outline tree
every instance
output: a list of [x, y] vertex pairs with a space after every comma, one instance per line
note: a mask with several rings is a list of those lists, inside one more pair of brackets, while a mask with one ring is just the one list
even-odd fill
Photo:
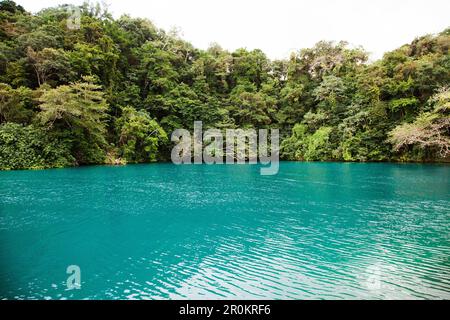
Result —
[[296, 124], [292, 130], [292, 135], [284, 140], [283, 141], [280, 147], [280, 154], [283, 159], [288, 160], [303, 160], [304, 148], [305, 144], [305, 140], [307, 136], [307, 127], [302, 124]]
[[44, 89], [39, 101], [41, 104], [39, 105], [40, 111], [37, 118], [41, 125], [45, 125], [49, 131], [60, 132], [62, 136], [68, 137], [72, 140], [74, 153], [75, 157], [79, 163], [95, 163], [102, 162], [104, 158], [104, 148], [106, 144], [105, 136], [106, 130], [105, 123], [108, 106], [100, 90], [101, 86], [94, 84], [94, 79], [91, 77], [83, 77], [83, 82], [77, 82], [51, 89]]
[[17, 89], [13, 89], [9, 84], [0, 83], [0, 124], [4, 122], [29, 123], [33, 115], [32, 104], [32, 91], [25, 87], [21, 87]]
[[151, 118], [147, 112], [143, 110], [137, 110], [129, 106], [122, 109], [122, 113], [121, 117], [117, 118], [115, 122], [115, 126], [118, 133], [118, 141], [119, 155], [124, 158], [128, 162], [146, 162], [158, 160], [159, 154], [159, 148], [164, 144], [168, 142], [167, 134], [159, 125], [155, 120]]
[[64, 50], [60, 49], [46, 48], [41, 51], [37, 52], [30, 47], [27, 47], [27, 56], [35, 71], [37, 82], [39, 86], [40, 86], [52, 78], [59, 83], [63, 82], [67, 82], [71, 77], [71, 69], [69, 59], [67, 54]]
[[18, 5], [13, 1], [9, 0], [5, 0], [1, 2], [0, 3], [0, 11], [7, 11], [11, 13], [14, 13], [19, 12], [24, 13], [25, 11], [23, 7], [19, 5]]
[[73, 165], [75, 161], [70, 152], [70, 147], [62, 141], [56, 139], [41, 128], [31, 125], [25, 126], [15, 123], [5, 123], [0, 126], [0, 168], [4, 170], [25, 169], [39, 169], [57, 167], [64, 167]]
[[239, 84], [243, 82], [249, 82], [255, 85], [259, 89], [264, 81], [267, 79], [269, 68], [269, 62], [267, 58], [264, 53], [260, 50], [254, 50], [250, 52], [244, 49], [238, 49], [232, 54], [233, 60], [231, 67], [230, 77], [234, 84]]
[[[14, 143], [30, 144], [29, 134], [44, 135], [50, 145], [63, 146], [74, 160], [66, 163], [115, 163], [120, 156], [131, 162], [151, 161], [169, 158], [171, 144], [165, 142], [163, 131], [169, 133], [178, 128], [192, 129], [194, 121], [202, 121], [204, 129], [213, 128], [278, 128], [280, 132], [283, 159], [295, 160], [394, 161], [440, 161], [448, 157], [448, 114], [442, 101], [443, 93], [436, 94], [436, 90], [450, 83], [449, 28], [435, 35], [425, 35], [386, 54], [378, 61], [370, 62], [364, 49], [351, 47], [345, 42], [320, 41], [312, 47], [293, 52], [288, 59], [272, 61], [260, 50], [237, 49], [232, 53], [213, 43], [206, 51], [196, 48], [182, 38], [178, 30], [163, 31], [148, 20], [123, 16], [115, 20], [104, 6], [86, 3], [78, 7], [81, 15], [79, 29], [67, 28], [68, 5], [45, 9], [35, 14], [27, 12], [11, 0], [0, 0], [0, 125], [7, 125], [8, 133], [16, 129], [18, 136]], [[44, 152], [42, 148], [27, 148], [32, 155]], [[44, 160], [44, 166], [57, 165], [58, 161]]]
[[393, 144], [395, 152], [411, 146], [415, 146], [424, 151], [428, 151], [435, 154], [439, 157], [444, 158], [450, 155], [450, 88], [443, 88], [430, 99], [430, 103], [434, 106], [432, 112], [425, 112], [419, 115], [413, 123], [407, 123], [399, 125], [391, 131], [389, 141]]

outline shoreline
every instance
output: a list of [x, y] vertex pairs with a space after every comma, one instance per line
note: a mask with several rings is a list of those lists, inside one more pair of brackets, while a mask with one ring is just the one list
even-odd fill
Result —
[[[336, 160], [322, 161], [305, 161], [283, 160], [278, 161], [281, 163], [328, 163], [353, 164], [397, 164], [406, 165], [410, 164], [421, 165], [450, 165], [450, 159], [439, 161], [363, 161], [365, 162], [357, 161], [340, 161]], [[83, 168], [92, 167], [123, 167], [135, 165], [165, 164], [174, 164], [170, 161], [157, 161], [155, 162], [125, 163], [126, 164], [90, 164], [60, 167], [36, 168], [12, 169], [0, 169], [0, 172], [25, 171], [39, 171], [59, 169]], [[190, 164], [181, 164], [184, 165], [212, 165], [207, 163], [197, 164], [192, 163]], [[221, 164], [212, 164], [215, 165], [226, 165], [226, 163]], [[250, 165], [249, 163], [245, 163], [244, 165]], [[250, 164], [253, 165], [259, 165], [260, 163], [255, 164]], [[234, 163], [235, 166], [238, 163]]]

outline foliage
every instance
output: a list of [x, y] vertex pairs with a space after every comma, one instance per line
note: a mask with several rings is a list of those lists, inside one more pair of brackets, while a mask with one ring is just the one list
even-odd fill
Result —
[[72, 148], [74, 156], [79, 164], [96, 163], [102, 162], [104, 158], [104, 148], [106, 144], [105, 136], [106, 132], [105, 123], [106, 111], [108, 107], [101, 91], [101, 87], [92, 83], [92, 77], [83, 77], [84, 82], [79, 82], [68, 85], [63, 85], [53, 89], [43, 89], [43, 92], [39, 99], [40, 105], [39, 104], [40, 111], [36, 117], [40, 124], [47, 127], [49, 131], [69, 137], [73, 144]]
[[31, 168], [96, 163], [146, 162], [169, 158], [171, 146], [166, 134], [177, 128], [192, 129], [194, 121], [203, 121], [204, 128], [279, 128], [281, 135], [281, 156], [288, 160], [327, 161], [425, 161], [448, 159], [448, 88], [450, 81], [450, 29], [437, 34], [421, 36], [412, 42], [384, 55], [379, 61], [369, 63], [367, 53], [361, 48], [351, 48], [344, 42], [321, 41], [312, 47], [295, 52], [286, 60], [270, 61], [261, 50], [240, 49], [230, 52], [215, 44], [206, 50], [199, 50], [180, 38], [176, 29], [167, 32], [156, 27], [151, 21], [125, 16], [115, 19], [102, 6], [86, 3], [80, 6], [81, 17], [79, 29], [67, 28], [68, 9], [65, 5], [46, 9], [32, 15], [11, 0], [2, 0], [0, 4], [0, 123], [3, 137], [0, 169]]
[[25, 87], [20, 87], [14, 90], [9, 84], [0, 83], [0, 123], [6, 122], [25, 123], [29, 122], [33, 116], [32, 91]]
[[120, 151], [120, 156], [124, 158], [127, 162], [143, 162], [156, 161], [158, 158], [158, 150], [160, 146], [168, 141], [166, 132], [160, 127], [156, 121], [152, 119], [146, 111], [142, 110], [138, 111], [132, 107], [123, 108], [121, 117], [117, 118], [115, 125], [118, 133], [119, 140], [117, 144]]
[[73, 165], [75, 160], [71, 155], [68, 145], [50, 136], [41, 128], [35, 127], [32, 125], [25, 126], [15, 123], [5, 123], [0, 126], [0, 167], [5, 170], [20, 169], [38, 169], [56, 167], [63, 167]]
[[315, 161], [326, 160], [330, 158], [331, 150], [329, 142], [331, 132], [334, 129], [330, 127], [321, 127], [312, 134], [308, 134], [306, 125], [302, 124], [297, 124], [293, 129], [291, 137], [284, 140], [281, 146], [282, 156], [287, 159], [296, 160]]
[[398, 151], [412, 146], [416, 146], [421, 150], [431, 154], [432, 157], [440, 157], [444, 158], [450, 155], [450, 139], [449, 135], [450, 129], [450, 88], [444, 88], [430, 99], [434, 106], [432, 111], [422, 113], [415, 119], [413, 123], [408, 123], [402, 124], [394, 128], [390, 133], [390, 142], [394, 145], [394, 149]]

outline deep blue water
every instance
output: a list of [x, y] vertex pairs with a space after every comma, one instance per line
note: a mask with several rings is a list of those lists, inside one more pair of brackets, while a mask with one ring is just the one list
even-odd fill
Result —
[[[261, 176], [257, 165], [189, 165], [155, 164], [118, 167], [88, 167], [50, 170], [0, 172], [0, 299], [210, 299], [214, 298], [263, 299], [450, 299], [450, 165], [388, 164], [310, 163], [282, 162], [278, 176]], [[78, 265], [81, 271], [81, 289], [68, 290], [66, 268], [70, 265]]]

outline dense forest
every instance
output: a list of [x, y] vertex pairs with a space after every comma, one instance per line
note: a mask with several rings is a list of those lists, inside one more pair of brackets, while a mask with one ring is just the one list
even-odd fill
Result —
[[450, 28], [436, 35], [427, 35], [384, 55], [381, 60], [368, 63], [368, 53], [361, 48], [350, 47], [346, 42], [319, 42], [312, 48], [300, 50], [285, 60], [270, 61], [261, 50], [240, 49], [230, 53], [214, 43], [208, 50], [196, 49], [173, 31], [168, 32], [155, 27], [150, 21], [125, 15], [116, 20], [101, 6], [87, 3], [80, 7], [81, 17], [79, 28], [70, 27], [67, 22], [71, 11], [65, 6], [46, 9], [32, 15], [12, 1], [1, 1], [0, 6], [0, 169], [43, 168], [105, 163], [112, 164], [169, 160], [171, 147], [170, 134], [176, 128], [192, 129], [194, 121], [203, 121], [204, 128], [279, 128], [281, 136], [281, 157], [286, 160], [317, 161], [447, 161], [450, 155]]

